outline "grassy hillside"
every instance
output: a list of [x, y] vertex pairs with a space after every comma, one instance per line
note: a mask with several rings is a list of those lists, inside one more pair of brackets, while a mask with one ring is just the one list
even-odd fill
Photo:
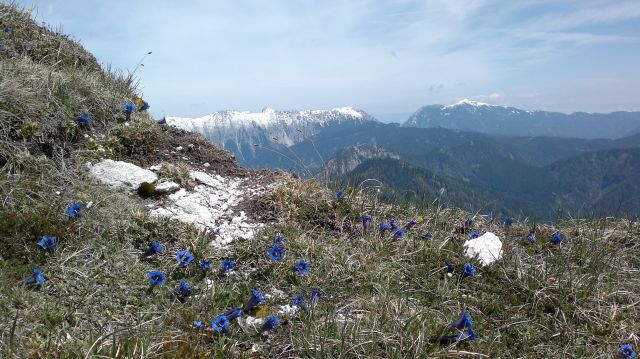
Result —
[[[251, 178], [252, 173], [237, 166], [229, 154], [208, 143], [203, 137], [157, 125], [145, 111], [136, 111], [127, 121], [121, 105], [138, 97], [133, 78], [98, 67], [94, 58], [69, 38], [36, 25], [22, 10], [0, 4], [0, 24], [12, 29], [3, 33], [0, 60], [0, 225], [0, 348], [0, 357], [13, 358], [268, 358], [316, 357], [321, 358], [503, 357], [611, 357], [617, 355], [619, 344], [629, 342], [636, 348], [640, 297], [638, 223], [622, 219], [572, 220], [548, 226], [525, 222], [505, 227], [496, 219], [440, 205], [424, 207], [380, 202], [376, 186], [346, 188], [342, 201], [314, 181], [289, 180], [251, 203], [271, 220], [253, 240], [236, 240], [226, 248], [211, 246], [212, 236], [188, 224], [149, 216], [146, 199], [104, 186], [87, 175], [86, 162], [110, 157], [146, 166], [163, 162], [171, 171], [160, 175], [188, 182], [184, 170], [209, 163], [208, 171], [222, 176]], [[483, 268], [477, 260], [464, 257], [462, 247], [471, 230], [495, 232], [503, 241], [504, 258]], [[253, 287], [263, 294], [266, 302], [246, 310], [240, 320], [231, 320], [225, 333], [218, 333], [210, 323], [230, 309], [250, 302]], [[446, 326], [466, 310], [473, 318], [476, 340], [447, 341], [445, 337], [461, 333]], [[390, 232], [380, 236], [377, 225], [392, 219], [403, 225], [416, 218], [418, 223], [400, 239]], [[284, 259], [273, 261], [267, 253], [277, 234], [283, 235]], [[181, 267], [175, 259], [179, 250], [190, 250], [196, 260]], [[149, 272], [161, 271], [167, 275], [165, 284], [150, 287]], [[54, 250], [44, 250], [37, 244], [44, 235], [58, 238]], [[277, 315], [280, 327], [260, 331], [266, 316]], [[37, 267], [45, 274], [42, 286], [26, 282]], [[152, 240], [162, 244], [163, 253], [144, 257]], [[301, 275], [293, 267], [301, 258], [309, 262], [309, 272]], [[69, 218], [67, 210], [74, 201], [82, 206], [81, 215]], [[222, 259], [235, 260], [235, 270], [222, 274]], [[175, 293], [181, 279], [192, 288], [191, 295]], [[87, 112], [91, 117], [91, 126], [80, 125], [76, 118]], [[473, 264], [478, 273], [463, 277], [464, 264]], [[362, 230], [362, 215], [372, 216], [371, 229]], [[566, 239], [559, 245], [549, 243], [558, 230]], [[532, 229], [539, 238], [535, 245], [524, 238]], [[212, 261], [212, 268], [206, 272], [199, 265], [204, 258]], [[192, 151], [176, 154], [175, 148], [191, 144]], [[305, 298], [294, 310], [294, 298], [301, 293]]]

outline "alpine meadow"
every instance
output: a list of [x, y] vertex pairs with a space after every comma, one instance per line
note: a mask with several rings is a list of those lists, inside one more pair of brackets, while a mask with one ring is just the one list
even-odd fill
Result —
[[[431, 1], [220, 1], [153, 2], [0, 1], [0, 297], [0, 358], [635, 358], [640, 342], [640, 109], [637, 64], [627, 69], [628, 58], [640, 58], [640, 6], [634, 1]], [[606, 70], [590, 63], [600, 59], [616, 68]], [[391, 112], [398, 121], [380, 120]]]

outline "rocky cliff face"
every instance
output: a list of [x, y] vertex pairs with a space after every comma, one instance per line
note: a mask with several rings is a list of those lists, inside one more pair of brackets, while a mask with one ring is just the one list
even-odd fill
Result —
[[369, 144], [360, 144], [362, 145], [351, 146], [338, 151], [334, 157], [327, 162], [319, 173], [318, 178], [325, 180], [335, 179], [351, 171], [366, 160], [386, 158], [400, 159], [400, 156], [396, 153], [375, 145]]
[[344, 107], [328, 110], [278, 111], [267, 107], [261, 112], [220, 111], [198, 118], [190, 118], [170, 117], [166, 118], [167, 123], [185, 130], [202, 133], [211, 141], [225, 148], [235, 155], [241, 164], [247, 164], [255, 155], [256, 147], [263, 147], [280, 149], [294, 145], [315, 134], [322, 129], [334, 125], [346, 123], [361, 123], [369, 121], [376, 121], [373, 117], [362, 111], [349, 107]]

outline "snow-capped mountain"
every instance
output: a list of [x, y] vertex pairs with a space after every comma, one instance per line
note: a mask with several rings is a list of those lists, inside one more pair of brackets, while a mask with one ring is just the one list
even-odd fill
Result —
[[272, 150], [276, 154], [289, 147], [301, 142], [325, 128], [335, 126], [354, 125], [377, 120], [365, 112], [351, 107], [343, 107], [328, 110], [279, 111], [271, 108], [266, 108], [261, 112], [233, 111], [221, 111], [197, 118], [166, 117], [166, 123], [188, 131], [201, 133], [213, 142], [225, 148], [235, 155], [241, 164], [249, 164], [258, 149]]
[[402, 126], [409, 127], [439, 127], [511, 136], [540, 136], [590, 138], [621, 138], [640, 126], [640, 112], [616, 112], [605, 114], [578, 112], [569, 114], [543, 111], [527, 111], [512, 107], [494, 105], [475, 101], [468, 99], [464, 99], [454, 104], [448, 105], [430, 105], [422, 107], [411, 116]]

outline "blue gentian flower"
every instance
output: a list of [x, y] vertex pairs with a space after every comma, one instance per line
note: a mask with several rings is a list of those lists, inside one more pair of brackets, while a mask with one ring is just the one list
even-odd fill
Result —
[[163, 252], [163, 248], [161, 244], [160, 243], [156, 241], [152, 241], [149, 245], [149, 247], [144, 253], [145, 256], [149, 256], [157, 254], [161, 254]]
[[345, 191], [341, 189], [335, 193], [336, 199], [337, 197], [338, 202], [342, 202], [343, 198], [344, 199], [346, 195]]
[[228, 259], [224, 259], [222, 263], [222, 272], [225, 273], [231, 271], [235, 268], [235, 262], [232, 260]]
[[369, 229], [371, 222], [372, 218], [370, 217], [372, 216], [364, 215], [360, 217], [363, 225], [363, 229], [366, 231], [368, 229]]
[[226, 315], [219, 315], [213, 319], [211, 325], [212, 329], [219, 333], [227, 333], [228, 331], [229, 321]]
[[73, 202], [67, 210], [68, 218], [72, 220], [81, 217], [82, 207], [79, 203]]
[[159, 271], [153, 271], [148, 273], [149, 281], [151, 287], [156, 287], [154, 286], [158, 285], [162, 286], [166, 280], [166, 276], [163, 272]]
[[166, 121], [166, 117], [164, 117], [158, 121], [157, 120], [157, 124], [161, 125], [165, 125], [167, 123]]
[[247, 311], [259, 304], [265, 304], [265, 299], [259, 291], [254, 288], [253, 290], [252, 288], [252, 295], [251, 297], [245, 305], [244, 307], [244, 311]]
[[260, 330], [262, 332], [268, 331], [280, 327], [280, 323], [277, 317], [272, 315], [268, 316], [266, 321], [263, 325]]
[[473, 340], [477, 339], [477, 335], [476, 334], [473, 330], [472, 328], [467, 328], [463, 331], [455, 335], [445, 337], [443, 338], [447, 341], [453, 342], [457, 342], [469, 340]]
[[391, 198], [388, 194], [383, 194], [382, 199], [382, 201], [387, 202], [388, 202], [392, 199]]
[[294, 298], [293, 305], [301, 308], [304, 310], [308, 309], [307, 308], [307, 304], [306, 306], [304, 294], [297, 294]]
[[179, 250], [178, 252], [177, 250], [176, 260], [178, 264], [179, 267], [184, 267], [192, 262], [195, 258], [189, 250]]
[[388, 225], [384, 223], [380, 223], [379, 227], [380, 233], [383, 236], [385, 233], [389, 228], [389, 226]]
[[390, 219], [392, 220], [389, 220], [389, 225], [390, 229], [394, 230], [399, 228], [398, 227], [396, 224], [394, 219]]
[[454, 271], [455, 267], [453, 263], [448, 263], [446, 264], [447, 266], [447, 271], [450, 273]]
[[235, 320], [235, 319], [243, 316], [244, 312], [241, 308], [235, 307], [232, 308], [224, 314], [225, 315], [229, 321]]
[[559, 232], [557, 232], [553, 234], [552, 240], [552, 244], [559, 244], [565, 239], [563, 235]]
[[140, 111], [144, 111], [150, 108], [149, 104], [145, 101], [142, 101], [142, 106], [140, 107]]
[[394, 233], [394, 237], [398, 239], [399, 239], [403, 238], [405, 234], [403, 230], [401, 229], [397, 229]]
[[533, 245], [537, 244], [536, 236], [534, 232], [529, 232], [531, 233], [528, 233], [527, 237], [526, 237], [529, 242]]
[[325, 294], [324, 292], [318, 289], [311, 289], [309, 292], [310, 296], [313, 298], [318, 298], [324, 296]]
[[191, 295], [192, 291], [192, 289], [185, 281], [181, 279], [178, 286], [174, 289], [174, 292], [177, 296], [184, 297]]
[[300, 259], [299, 261], [294, 267], [297, 271], [299, 275], [303, 275], [309, 272], [309, 262], [307, 262], [303, 259]]
[[202, 321], [198, 321], [196, 319], [193, 323], [194, 327], [199, 328], [200, 328], [204, 327], [204, 323]]
[[12, 28], [8, 26], [5, 26], [3, 30], [4, 33], [10, 34], [12, 32]]
[[131, 113], [136, 111], [136, 107], [133, 103], [129, 102], [127, 102], [123, 105], [123, 109], [128, 119], [131, 114]]
[[285, 250], [284, 248], [277, 245], [272, 246], [267, 252], [270, 257], [272, 261], [282, 260], [284, 257]]
[[48, 236], [43, 236], [41, 240], [37, 243], [43, 250], [47, 251], [52, 251], [55, 247], [56, 241], [56, 237]]
[[513, 217], [507, 216], [505, 217], [503, 217], [502, 220], [504, 227], [509, 227], [516, 223], [516, 221]]
[[473, 239], [478, 238], [481, 234], [477, 231], [473, 231], [468, 234], [470, 239]]
[[620, 357], [627, 359], [633, 359], [636, 357], [636, 353], [633, 348], [629, 343], [624, 343], [619, 345], [620, 351], [619, 353]]
[[210, 270], [212, 265], [212, 261], [208, 259], [204, 259], [199, 262], [199, 267], [202, 271], [206, 271]]
[[474, 326], [472, 319], [469, 314], [465, 311], [464, 311], [460, 317], [456, 320], [448, 324], [448, 328], [453, 328], [461, 330], [467, 328], [473, 328]]
[[412, 220], [408, 222], [405, 226], [406, 231], [407, 230], [409, 230], [413, 227], [418, 224], [417, 220], [413, 219]]
[[90, 127], [91, 122], [91, 118], [89, 114], [87, 113], [85, 113], [80, 116], [76, 118], [76, 120], [78, 123], [87, 127]]
[[281, 247], [284, 247], [284, 238], [280, 235], [276, 235], [274, 238], [274, 245]]
[[464, 266], [464, 268], [463, 277], [474, 276], [477, 272], [477, 271], [473, 266], [472, 264], [468, 263], [467, 262]]
[[31, 284], [36, 286], [40, 286], [44, 285], [45, 282], [45, 278], [43, 273], [40, 268], [35, 268], [32, 275], [26, 279], [24, 281], [25, 284]]
[[427, 232], [425, 233], [420, 237], [423, 239], [427, 240], [431, 240], [433, 238], [433, 234], [431, 232]]

